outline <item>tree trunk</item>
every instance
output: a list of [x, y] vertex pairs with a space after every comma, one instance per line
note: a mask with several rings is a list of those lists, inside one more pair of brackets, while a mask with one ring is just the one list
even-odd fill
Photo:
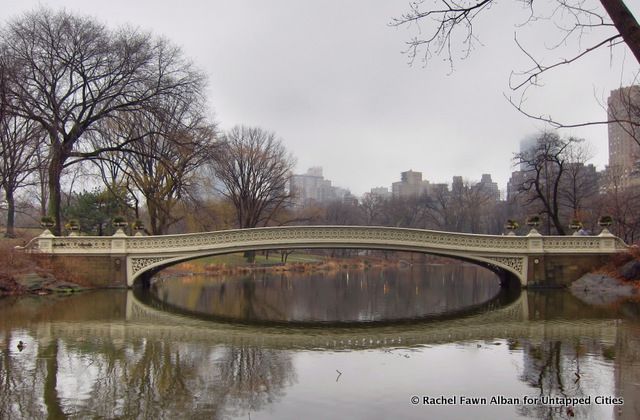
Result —
[[600, 0], [601, 3], [618, 31], [638, 62], [640, 64], [640, 26], [638, 22], [622, 0]]
[[40, 198], [39, 196], [40, 206], [40, 216], [43, 217], [47, 215], [48, 203], [49, 194], [48, 187], [48, 181], [47, 177], [48, 169], [44, 163], [37, 163], [44, 166], [38, 168], [39, 179], [38, 180], [40, 192]]
[[150, 227], [152, 235], [157, 235], [161, 234], [159, 231], [158, 212], [157, 208], [155, 204], [152, 199], [147, 199], [147, 207]]
[[56, 226], [53, 229], [53, 233], [59, 236], [61, 233], [61, 189], [60, 180], [63, 168], [64, 162], [61, 151], [52, 145], [51, 159], [48, 172], [49, 198], [48, 213], [54, 218]]
[[250, 250], [244, 252], [244, 257], [246, 258], [247, 262], [252, 264], [255, 262], [256, 252], [252, 250]]
[[11, 189], [5, 186], [5, 195], [7, 203], [7, 216], [5, 237], [10, 238], [15, 238], [14, 224], [15, 226], [15, 200], [13, 192]]
[[59, 397], [57, 391], [57, 384], [58, 364], [57, 360], [58, 354], [58, 344], [57, 339], [54, 339], [50, 345], [46, 349], [46, 375], [44, 383], [43, 401], [47, 409], [47, 419], [58, 419], [67, 418], [61, 406]]
[[560, 221], [559, 216], [556, 212], [552, 216], [552, 220], [553, 224], [556, 229], [557, 233], [560, 235], [565, 235], [566, 233], [564, 227]]
[[47, 215], [47, 207], [48, 195], [47, 182], [45, 182], [41, 180], [40, 183], [40, 195], [41, 193], [40, 200], [40, 215], [43, 217]]

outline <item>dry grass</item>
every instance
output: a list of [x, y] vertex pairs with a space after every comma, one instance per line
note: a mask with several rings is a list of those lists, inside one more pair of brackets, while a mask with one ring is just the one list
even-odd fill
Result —
[[20, 250], [15, 249], [15, 245], [21, 245], [22, 241], [14, 239], [4, 239], [0, 241], [0, 273], [6, 274], [34, 267], [36, 265], [34, 259], [31, 255]]
[[40, 275], [44, 277], [48, 274], [54, 274], [51, 269], [47, 267], [46, 261], [43, 257], [36, 254], [31, 254], [15, 248], [18, 246], [23, 246], [35, 236], [34, 232], [22, 230], [16, 230], [16, 238], [0, 238], [0, 295], [22, 294], [26, 290], [16, 280], [16, 275], [32, 272]]
[[14, 274], [35, 268], [36, 264], [31, 256], [15, 249], [16, 244], [20, 244], [20, 241], [4, 239], [0, 241], [0, 295], [5, 294], [19, 294], [24, 292], [24, 288], [15, 281]]

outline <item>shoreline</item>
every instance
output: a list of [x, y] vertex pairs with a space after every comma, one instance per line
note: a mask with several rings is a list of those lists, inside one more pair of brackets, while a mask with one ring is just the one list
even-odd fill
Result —
[[202, 262], [195, 260], [182, 263], [169, 267], [164, 270], [169, 273], [178, 271], [198, 274], [219, 275], [234, 275], [252, 273], [263, 273], [300, 272], [333, 271], [343, 269], [357, 269], [366, 270], [372, 268], [406, 267], [412, 265], [401, 259], [390, 259], [386, 260], [381, 258], [368, 256], [364, 257], [330, 257], [318, 256], [318, 261], [300, 262], [247, 263], [241, 264], [213, 263]]

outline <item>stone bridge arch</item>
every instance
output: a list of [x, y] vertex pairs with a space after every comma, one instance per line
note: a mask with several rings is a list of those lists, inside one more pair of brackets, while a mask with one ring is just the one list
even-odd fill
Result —
[[499, 278], [501, 283], [508, 284], [516, 283], [521, 286], [526, 285], [525, 277], [527, 260], [523, 257], [483, 257], [439, 250], [435, 251], [425, 248], [394, 247], [382, 245], [378, 247], [338, 244], [324, 244], [320, 246], [302, 245], [298, 243], [290, 243], [276, 248], [267, 245], [259, 247], [250, 245], [239, 247], [235, 247], [231, 250], [218, 249], [210, 251], [192, 253], [185, 255], [156, 257], [131, 257], [129, 264], [131, 268], [128, 276], [128, 286], [132, 287], [139, 282], [147, 283], [150, 277], [170, 266], [200, 258], [239, 252], [285, 249], [357, 249], [395, 251], [405, 251], [421, 253], [429, 255], [446, 257], [474, 264], [492, 270]]
[[483, 235], [390, 227], [336, 226], [289, 226], [207, 232], [190, 234], [153, 236], [127, 236], [121, 231], [110, 237], [75, 236], [57, 237], [46, 231], [25, 248], [49, 255], [59, 263], [90, 278], [99, 273], [107, 277], [110, 286], [132, 286], [138, 278], [163, 267], [199, 257], [252, 250], [279, 249], [347, 248], [420, 252], [465, 260], [513, 275], [525, 287], [533, 281], [535, 285], [565, 285], [604, 261], [607, 256], [627, 249], [626, 243], [606, 231], [597, 236], [542, 236], [533, 230], [528, 236], [502, 235]]

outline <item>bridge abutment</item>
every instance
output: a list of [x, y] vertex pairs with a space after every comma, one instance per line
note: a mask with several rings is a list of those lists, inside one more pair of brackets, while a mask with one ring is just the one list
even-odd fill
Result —
[[527, 288], [560, 288], [567, 287], [583, 275], [600, 267], [608, 261], [609, 255], [580, 255], [572, 254], [556, 255], [543, 254], [528, 256]]
[[126, 257], [124, 256], [105, 255], [101, 256], [93, 255], [88, 256], [66, 255], [40, 255], [41, 261], [49, 268], [62, 280], [66, 280], [77, 283], [82, 286], [97, 288], [127, 288]]

